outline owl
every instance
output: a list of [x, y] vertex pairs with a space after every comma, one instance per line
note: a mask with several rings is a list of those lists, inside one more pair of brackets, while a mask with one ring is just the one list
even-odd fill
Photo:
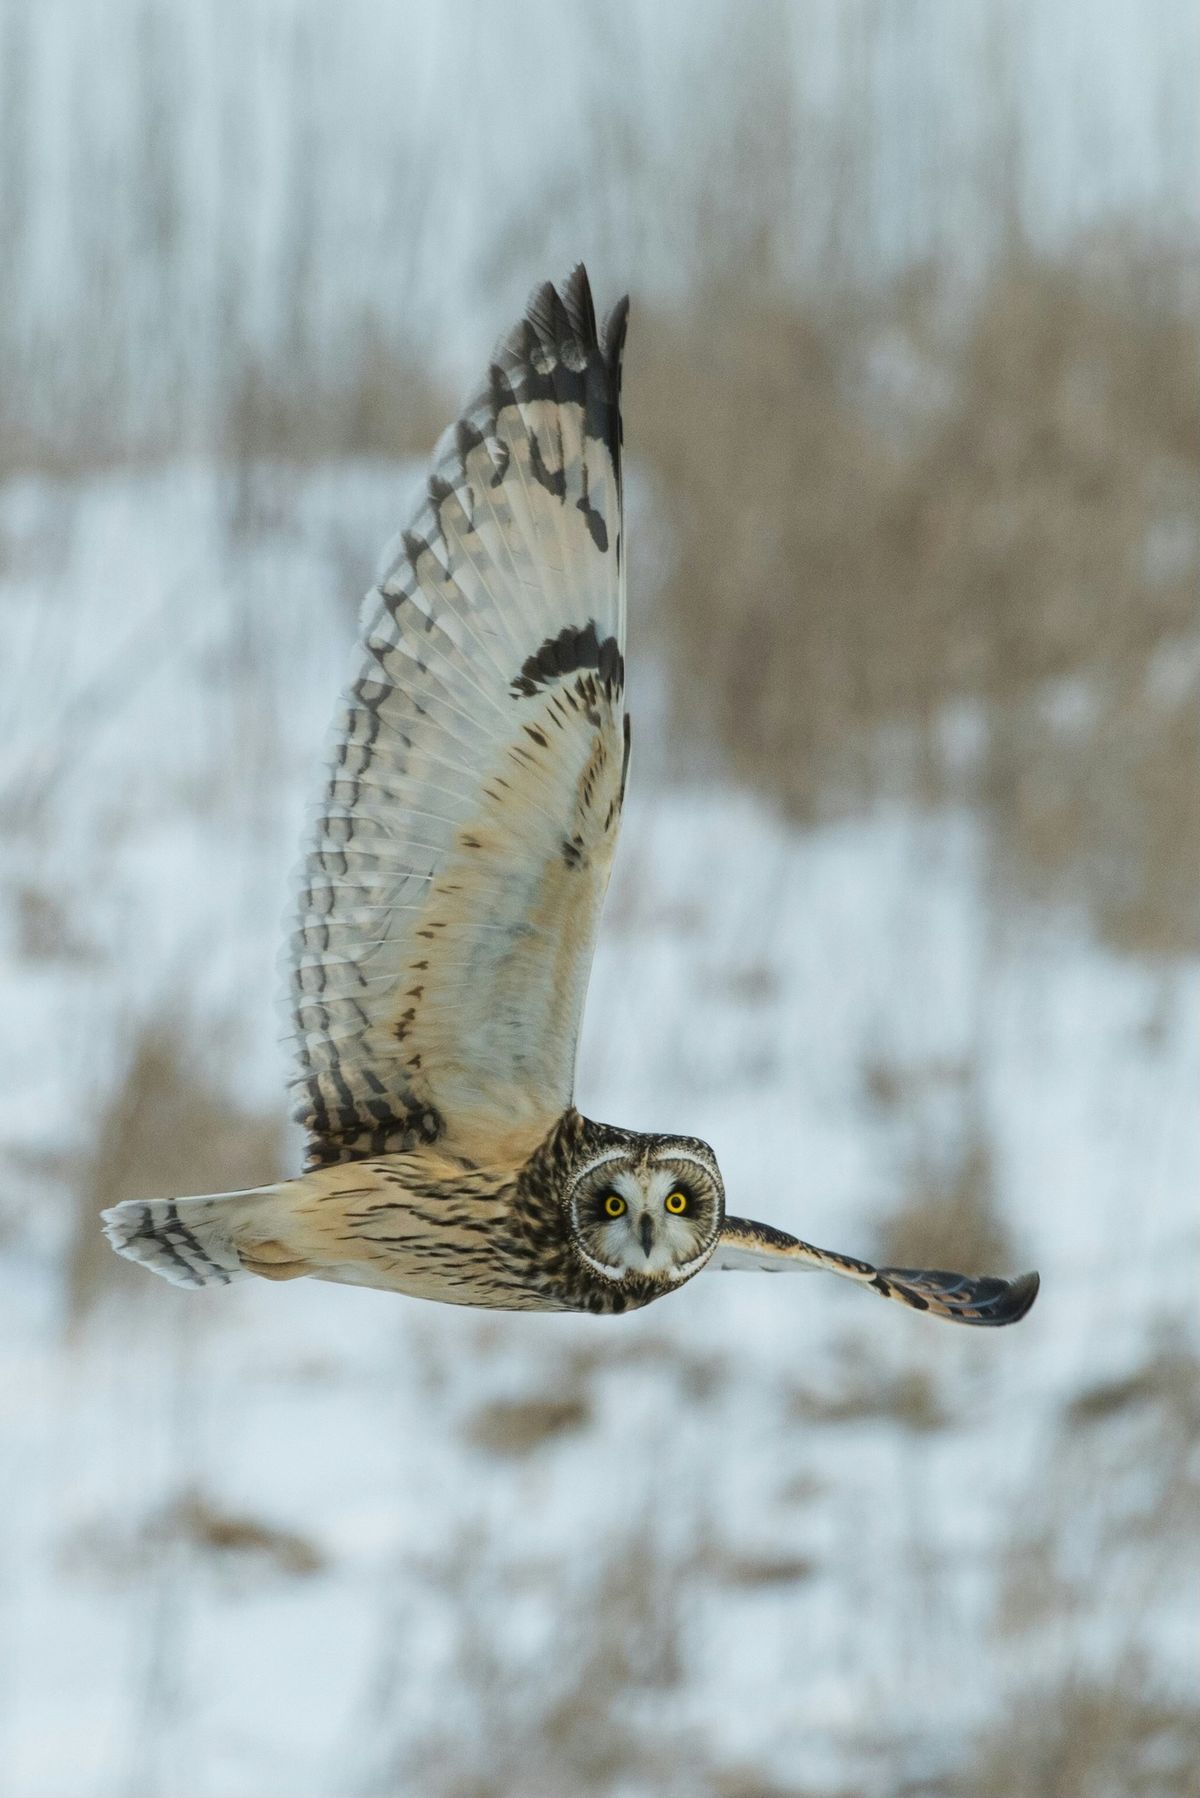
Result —
[[315, 1277], [478, 1308], [618, 1314], [669, 1295], [706, 1269], [829, 1270], [917, 1310], [971, 1325], [1008, 1325], [1029, 1311], [1039, 1282], [872, 1266], [729, 1213], [714, 1151], [694, 1137], [630, 1131], [587, 1119], [573, 1105], [576, 1050], [585, 991], [626, 789], [631, 739], [624, 694], [625, 594], [620, 386], [628, 301], [619, 301], [600, 330], [582, 266], [558, 289], [545, 283], [495, 352], [480, 390], [438, 444], [422, 507], [390, 549], [363, 611], [355, 664], [335, 719], [326, 781], [302, 869], [290, 940], [290, 998], [297, 1048], [294, 1112], [308, 1134], [307, 1168], [298, 1178], [239, 1193], [118, 1204], [104, 1219], [115, 1250], [181, 1286], [204, 1287], [256, 1274], [270, 1280]]

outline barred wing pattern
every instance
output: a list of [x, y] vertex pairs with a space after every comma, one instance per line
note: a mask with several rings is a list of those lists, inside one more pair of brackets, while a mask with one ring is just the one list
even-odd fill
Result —
[[618, 392], [627, 303], [622, 301], [598, 333], [586, 273], [579, 267], [560, 293], [547, 283], [497, 350], [483, 389], [439, 443], [424, 505], [364, 607], [360, 663], [337, 716], [330, 776], [303, 868], [291, 953], [291, 997], [296, 1029], [295, 1115], [309, 1131], [309, 1166], [433, 1144], [468, 1158], [526, 1151], [543, 1137], [571, 1099], [578, 1028], [623, 797], [629, 738], [623, 698], [625, 617]]
[[718, 1270], [793, 1271], [827, 1271], [855, 1280], [883, 1296], [952, 1321], [978, 1326], [1001, 1326], [1019, 1321], [1033, 1305], [1040, 1284], [1036, 1272], [1009, 1281], [993, 1276], [972, 1277], [943, 1270], [876, 1268], [865, 1261], [819, 1249], [767, 1224], [726, 1215], [710, 1267]]

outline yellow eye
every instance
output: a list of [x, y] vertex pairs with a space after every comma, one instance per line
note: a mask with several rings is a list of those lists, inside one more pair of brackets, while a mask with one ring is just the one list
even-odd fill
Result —
[[688, 1200], [686, 1194], [679, 1190], [674, 1190], [666, 1197], [665, 1206], [668, 1212], [678, 1215], [686, 1211], [688, 1204]]
[[604, 1199], [604, 1209], [609, 1218], [616, 1218], [624, 1214], [627, 1208], [626, 1202], [619, 1194], [611, 1193]]

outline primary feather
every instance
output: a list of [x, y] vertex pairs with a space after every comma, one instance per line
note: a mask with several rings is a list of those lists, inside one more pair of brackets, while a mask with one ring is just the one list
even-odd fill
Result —
[[578, 268], [560, 296], [547, 283], [496, 351], [483, 388], [440, 442], [424, 505], [365, 604], [359, 664], [337, 714], [329, 780], [304, 865], [292, 945], [291, 995], [298, 1053], [294, 1111], [310, 1134], [310, 1165], [432, 1144], [470, 1154], [504, 1136], [531, 1149], [571, 1100], [580, 1016], [619, 818], [627, 743], [623, 693], [625, 621], [618, 386], [627, 306], [623, 300], [598, 333], [587, 278]]

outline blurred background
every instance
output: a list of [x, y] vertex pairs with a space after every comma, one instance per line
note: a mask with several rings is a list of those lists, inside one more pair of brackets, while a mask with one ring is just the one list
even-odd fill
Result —
[[[10, 1798], [1184, 1798], [1200, 1766], [1198, 1139], [1200, 14], [1190, 0], [695, 0], [688, 7], [276, 0], [0, 0], [0, 1058], [0, 1768]], [[96, 1213], [120, 1198], [248, 1186], [294, 1168], [273, 968], [290, 867], [361, 598], [437, 435], [534, 283], [584, 257], [601, 302], [633, 292], [626, 377], [635, 774], [588, 1010], [578, 1098], [595, 1117], [704, 1135], [717, 1147], [733, 1208], [875, 1259], [1044, 1274], [1039, 1307], [1012, 1333], [959, 1332], [830, 1283], [712, 1276], [632, 1320], [493, 1318], [312, 1283], [181, 1295], [107, 1253]]]

